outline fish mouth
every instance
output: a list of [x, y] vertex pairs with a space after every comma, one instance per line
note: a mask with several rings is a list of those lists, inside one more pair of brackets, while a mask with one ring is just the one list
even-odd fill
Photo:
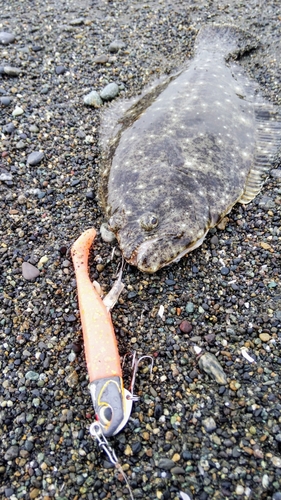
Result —
[[151, 274], [156, 272], [163, 267], [170, 265], [174, 262], [178, 262], [183, 256], [201, 245], [209, 229], [203, 232], [197, 240], [193, 241], [186, 237], [184, 238], [178, 235], [171, 238], [171, 235], [166, 236], [166, 238], [154, 238], [143, 242], [139, 246], [131, 255], [129, 259], [125, 259], [131, 264], [137, 267], [140, 271]]
[[131, 264], [137, 267], [140, 271], [151, 274], [179, 259], [189, 250], [185, 248], [180, 247], [177, 252], [174, 246], [167, 247], [162, 239], [155, 238], [153, 239], [147, 240], [140, 244], [140, 245], [133, 253], [128, 261]]

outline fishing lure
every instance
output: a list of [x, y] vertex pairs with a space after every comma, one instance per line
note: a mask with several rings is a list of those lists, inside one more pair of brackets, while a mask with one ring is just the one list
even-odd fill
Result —
[[[130, 416], [133, 402], [135, 398], [131, 392], [124, 388], [119, 354], [115, 335], [110, 313], [108, 309], [113, 307], [115, 301], [111, 299], [110, 307], [106, 306], [91, 281], [88, 272], [88, 259], [91, 246], [96, 236], [96, 231], [92, 228], [84, 232], [75, 242], [72, 247], [71, 252], [76, 276], [79, 307], [83, 334], [85, 354], [90, 383], [90, 391], [98, 424], [104, 437], [109, 437], [118, 433], [126, 424]], [[118, 281], [120, 289], [121, 277]]]

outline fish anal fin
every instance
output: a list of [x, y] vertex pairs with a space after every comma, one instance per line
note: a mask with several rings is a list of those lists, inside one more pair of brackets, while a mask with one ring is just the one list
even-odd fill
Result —
[[258, 103], [255, 110], [257, 129], [257, 142], [254, 160], [246, 181], [244, 191], [242, 195], [238, 201], [242, 204], [247, 204], [253, 200], [259, 193], [267, 175], [273, 166], [278, 157], [280, 151], [281, 141], [281, 117], [277, 110], [273, 105], [271, 106], [266, 103]]

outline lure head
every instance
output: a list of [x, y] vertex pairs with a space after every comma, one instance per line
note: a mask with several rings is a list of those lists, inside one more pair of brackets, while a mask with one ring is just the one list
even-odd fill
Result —
[[131, 394], [124, 388], [122, 378], [116, 376], [101, 379], [91, 382], [90, 386], [90, 390], [97, 418], [102, 430], [104, 436], [109, 437], [118, 433], [126, 424], [131, 414], [132, 404]]

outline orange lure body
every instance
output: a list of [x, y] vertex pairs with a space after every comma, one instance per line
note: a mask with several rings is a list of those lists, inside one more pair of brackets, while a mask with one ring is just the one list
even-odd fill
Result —
[[83, 335], [86, 361], [90, 382], [90, 389], [97, 418], [101, 425], [105, 437], [118, 433], [128, 420], [132, 405], [129, 392], [123, 386], [122, 372], [116, 339], [110, 313], [107, 310], [101, 298], [90, 280], [88, 269], [88, 259], [91, 246], [96, 235], [95, 229], [88, 229], [74, 242], [71, 252], [76, 276], [79, 306]]

